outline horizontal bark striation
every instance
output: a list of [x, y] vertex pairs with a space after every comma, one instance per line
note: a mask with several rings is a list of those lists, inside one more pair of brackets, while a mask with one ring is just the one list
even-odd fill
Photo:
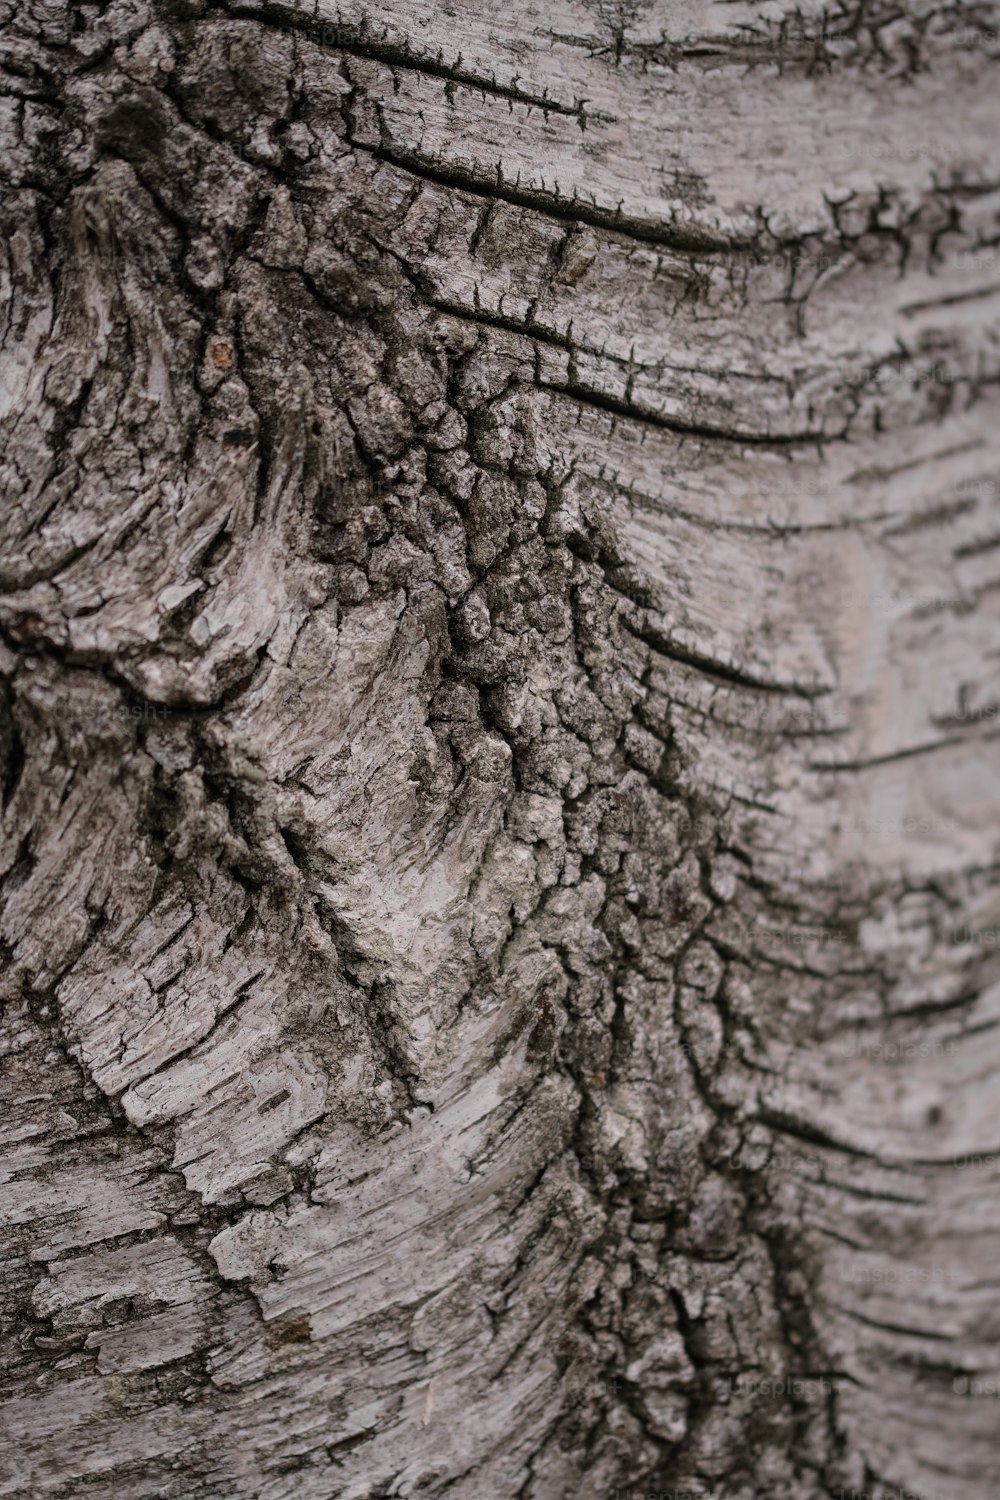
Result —
[[928, 1500], [978, 1500], [996, 1466], [991, 1410], [997, 1137], [986, 1104], [996, 1071], [997, 539], [997, 175], [990, 14], [981, 7], [799, 13], [751, 7], [567, 4], [448, 16], [436, 7], [143, 3], [59, 11], [33, 0], [5, 23], [3, 290], [0, 747], [3, 751], [5, 1445], [0, 1495], [149, 1497], [593, 1496], [631, 1485], [715, 1497], [921, 1494]]

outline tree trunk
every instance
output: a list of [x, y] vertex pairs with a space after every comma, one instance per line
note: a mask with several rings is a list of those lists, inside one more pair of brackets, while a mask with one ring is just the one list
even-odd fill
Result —
[[514, 3], [3, 2], [2, 605], [4, 1422], [0, 1496], [290, 1500], [608, 1500], [617, 1492], [718, 1500], [985, 1500], [998, 1476], [998, 982], [1000, 180], [996, 13], [978, 4], [810, 10], [777, 3], [574, 0]]

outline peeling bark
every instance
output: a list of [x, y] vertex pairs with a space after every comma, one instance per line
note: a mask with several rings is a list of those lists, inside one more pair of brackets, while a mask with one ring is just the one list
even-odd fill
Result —
[[118, 0], [89, 5], [0, 4], [2, 226], [0, 665], [4, 1423], [2, 1497], [353, 1500], [390, 1496], [602, 1500], [618, 1492], [725, 1500], [985, 1500], [997, 1478], [998, 905], [1000, 201], [995, 8], [924, 0], [800, 12], [787, 4], [560, 0], [547, 7]]

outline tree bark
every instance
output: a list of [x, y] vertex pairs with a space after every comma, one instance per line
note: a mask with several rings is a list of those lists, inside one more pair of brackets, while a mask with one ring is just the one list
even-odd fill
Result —
[[985, 1500], [997, 1479], [1000, 993], [998, 981], [1000, 185], [995, 10], [926, 0], [852, 8], [618, 0], [502, 4], [2, 1], [2, 597], [3, 1321], [6, 1346], [0, 1496], [122, 1500], [610, 1499], [615, 1492], [719, 1500]]

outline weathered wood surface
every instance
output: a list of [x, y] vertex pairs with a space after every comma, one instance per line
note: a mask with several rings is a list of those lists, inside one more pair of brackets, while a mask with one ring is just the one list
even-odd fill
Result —
[[292, 1500], [403, 1496], [599, 1500], [626, 1485], [673, 1496], [985, 1500], [997, 1484], [1000, 672], [999, 15], [983, 4], [834, 7], [615, 0], [549, 4], [48, 3], [1, 4], [2, 365], [3, 1095], [4, 1496]]

